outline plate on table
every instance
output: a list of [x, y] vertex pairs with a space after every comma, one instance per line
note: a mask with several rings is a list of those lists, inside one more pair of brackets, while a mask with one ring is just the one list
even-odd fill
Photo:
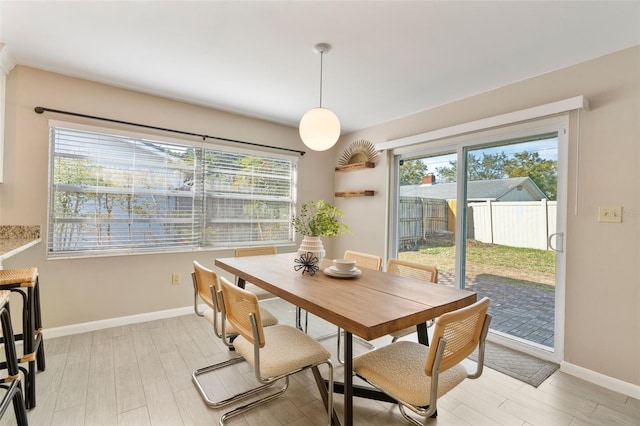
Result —
[[352, 278], [357, 277], [361, 275], [361, 270], [357, 268], [352, 269], [351, 271], [345, 272], [339, 270], [333, 266], [324, 269], [323, 272], [327, 275], [332, 277], [341, 278]]

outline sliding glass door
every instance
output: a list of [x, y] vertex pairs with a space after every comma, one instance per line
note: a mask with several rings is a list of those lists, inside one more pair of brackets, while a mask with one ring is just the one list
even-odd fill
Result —
[[555, 125], [472, 136], [440, 144], [430, 150], [426, 143], [414, 152], [407, 151], [396, 156], [397, 185], [393, 204], [394, 230], [390, 251], [392, 257], [433, 265], [439, 269], [439, 283], [476, 291], [479, 297], [491, 297], [491, 338], [552, 360], [558, 359], [561, 351], [563, 314], [563, 276], [564, 252], [563, 247], [564, 223], [566, 126]]

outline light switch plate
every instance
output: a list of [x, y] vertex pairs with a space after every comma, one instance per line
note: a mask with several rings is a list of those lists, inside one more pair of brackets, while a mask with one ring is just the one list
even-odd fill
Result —
[[611, 223], [622, 223], [622, 206], [600, 206], [598, 216], [598, 222]]

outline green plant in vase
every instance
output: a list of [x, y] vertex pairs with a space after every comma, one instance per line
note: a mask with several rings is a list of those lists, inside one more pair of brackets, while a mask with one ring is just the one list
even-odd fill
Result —
[[331, 237], [343, 234], [350, 231], [348, 227], [343, 221], [344, 214], [342, 210], [323, 200], [317, 201], [312, 201], [301, 204], [299, 214], [294, 217], [293, 221], [293, 225], [296, 232], [304, 236], [303, 240], [298, 251], [299, 254], [313, 253], [318, 259], [318, 265], [325, 256], [325, 251], [320, 236]]

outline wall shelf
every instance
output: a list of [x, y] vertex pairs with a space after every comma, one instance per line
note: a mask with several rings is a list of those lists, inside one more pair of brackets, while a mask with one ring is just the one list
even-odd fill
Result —
[[355, 163], [344, 165], [340, 165], [335, 167], [335, 171], [338, 172], [347, 172], [369, 168], [374, 168], [376, 163], [372, 162], [362, 162], [360, 163]]
[[375, 191], [371, 190], [355, 190], [353, 191], [352, 191], [335, 192], [335, 197], [346, 197], [344, 198], [354, 197], [373, 196]]

